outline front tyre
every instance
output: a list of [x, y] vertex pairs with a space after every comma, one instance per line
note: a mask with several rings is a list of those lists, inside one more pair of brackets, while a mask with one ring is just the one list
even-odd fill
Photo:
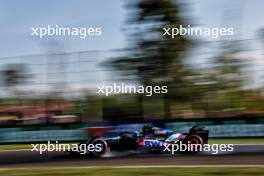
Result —
[[186, 143], [191, 146], [190, 148], [188, 147], [190, 150], [191, 151], [187, 151], [190, 152], [196, 153], [197, 152], [202, 151], [203, 145], [204, 144], [203, 140], [200, 136], [193, 134], [192, 135], [188, 135], [185, 140], [185, 144]]

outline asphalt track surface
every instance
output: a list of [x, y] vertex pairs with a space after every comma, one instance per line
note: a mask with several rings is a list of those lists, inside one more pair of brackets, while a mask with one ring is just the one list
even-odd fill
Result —
[[119, 167], [150, 166], [194, 166], [201, 165], [212, 166], [235, 165], [239, 166], [243, 165], [247, 166], [254, 165], [264, 165], [264, 145], [245, 145], [241, 146], [236, 146], [234, 152], [230, 153], [224, 153], [213, 155], [208, 153], [192, 154], [178, 154], [174, 155], [166, 154], [129, 154], [109, 157], [103, 158], [94, 158], [88, 157], [84, 155], [80, 156], [71, 156], [68, 154], [61, 152], [48, 152], [41, 155], [37, 152], [33, 152], [29, 150], [0, 151], [0, 168], [15, 168], [38, 167], [114, 167], [121, 166]]

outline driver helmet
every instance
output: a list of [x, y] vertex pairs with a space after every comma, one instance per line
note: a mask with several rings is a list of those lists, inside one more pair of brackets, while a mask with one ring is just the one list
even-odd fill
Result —
[[153, 125], [149, 124], [144, 124], [143, 129], [142, 130], [143, 134], [153, 134], [154, 132]]

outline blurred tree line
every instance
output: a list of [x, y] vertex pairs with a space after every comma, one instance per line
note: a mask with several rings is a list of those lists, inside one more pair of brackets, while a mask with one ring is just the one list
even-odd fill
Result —
[[[127, 7], [129, 11], [128, 18], [125, 24], [125, 31], [129, 35], [128, 39], [132, 46], [126, 50], [123, 56], [111, 59], [111, 61], [106, 65], [118, 70], [121, 70], [124, 80], [134, 74], [134, 81], [144, 86], [151, 85], [168, 85], [168, 93], [163, 95], [162, 97], [156, 96], [159, 101], [159, 111], [165, 113], [159, 113], [160, 117], [167, 118], [184, 116], [184, 114], [194, 117], [196, 113], [200, 117], [214, 115], [224, 115], [236, 113], [241, 113], [245, 111], [253, 111], [255, 112], [263, 110], [263, 106], [258, 103], [264, 103], [264, 99], [260, 90], [247, 90], [243, 89], [245, 77], [243, 74], [243, 69], [245, 65], [237, 56], [241, 50], [239, 44], [234, 41], [225, 42], [221, 43], [221, 51], [216, 57], [211, 60], [212, 67], [201, 70], [190, 67], [185, 64], [192, 49], [200, 42], [194, 41], [189, 37], [179, 35], [173, 38], [167, 35], [163, 35], [163, 28], [186, 26], [192, 23], [186, 18], [186, 7], [180, 1], [166, 0], [139, 0], [132, 2], [128, 2]], [[145, 107], [149, 107], [148, 116], [153, 111], [157, 110], [157, 104], [154, 103], [155, 97], [147, 98], [143, 95], [137, 95], [137, 101], [133, 101], [138, 105], [138, 115], [143, 117]], [[127, 111], [133, 111], [133, 107], [131, 109]]]

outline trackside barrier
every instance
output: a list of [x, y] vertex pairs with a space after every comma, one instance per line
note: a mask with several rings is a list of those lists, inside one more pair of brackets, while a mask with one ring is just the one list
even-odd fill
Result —
[[[74, 129], [55, 129], [27, 130], [27, 128], [20, 127], [16, 128], [4, 128], [0, 129], [0, 144], [9, 143], [29, 143], [34, 142], [57, 141], [74, 141], [87, 140], [89, 134], [89, 130], [85, 130], [88, 128], [82, 128], [78, 127]], [[209, 129], [209, 137], [219, 137], [217, 138], [226, 137], [264, 137], [264, 124], [236, 124], [238, 125], [230, 124], [225, 124], [221, 125], [203, 125]], [[197, 125], [195, 122], [180, 122], [176, 123], [167, 123], [163, 124], [164, 127], [170, 129], [174, 130], [176, 132], [183, 133], [187, 133], [192, 126]], [[115, 132], [122, 131], [140, 131], [143, 124], [124, 124], [116, 126], [117, 131]]]
[[[209, 125], [204, 127], [207, 127], [209, 130], [209, 137], [260, 137], [264, 136], [264, 124], [252, 124], [244, 125], [246, 124], [237, 125], [231, 124], [233, 125]], [[197, 124], [193, 123], [189, 123], [183, 124], [185, 123], [180, 124], [176, 123], [172, 123], [166, 124], [166, 128], [172, 129], [176, 131], [177, 132], [188, 132], [190, 127]]]
[[27, 143], [34, 142], [53, 141], [69, 141], [82, 140], [86, 138], [86, 137], [83, 130], [81, 129], [75, 129], [71, 130], [50, 130], [30, 131], [9, 131], [1, 132], [0, 135], [0, 143]]

